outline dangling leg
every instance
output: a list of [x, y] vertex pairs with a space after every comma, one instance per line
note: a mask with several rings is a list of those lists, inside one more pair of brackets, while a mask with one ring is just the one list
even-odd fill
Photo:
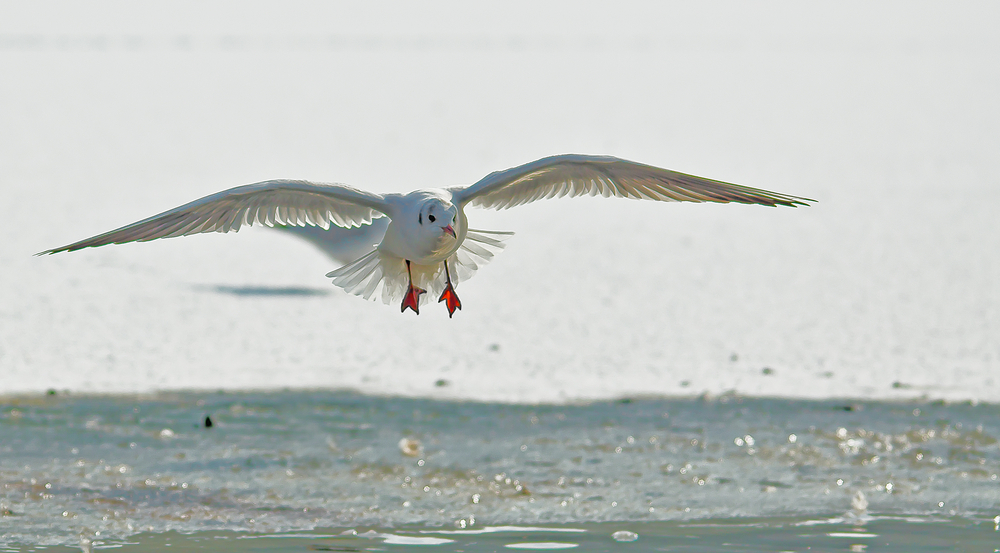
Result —
[[412, 276], [410, 268], [410, 260], [405, 260], [409, 280], [408, 287], [401, 306], [401, 312], [404, 312], [408, 308], [412, 309], [415, 313], [419, 315], [419, 301], [420, 295], [426, 293], [426, 290], [413, 286], [412, 280]]
[[446, 286], [438, 302], [446, 301], [446, 305], [449, 312], [449, 318], [452, 317], [456, 309], [461, 310], [461, 303], [457, 295], [451, 282], [447, 259], [445, 259], [444, 264], [446, 275]]

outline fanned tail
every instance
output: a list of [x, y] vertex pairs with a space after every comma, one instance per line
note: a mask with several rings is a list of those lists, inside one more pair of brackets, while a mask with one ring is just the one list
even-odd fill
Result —
[[492, 231], [473, 229], [468, 229], [466, 238], [459, 250], [449, 258], [449, 266], [455, 284], [468, 279], [481, 267], [489, 263], [495, 255], [499, 254], [507, 245], [503, 242], [512, 236], [514, 232], [504, 231]]
[[352, 262], [326, 274], [327, 277], [333, 278], [333, 284], [342, 288], [349, 293], [360, 296], [367, 300], [371, 298], [382, 282], [384, 274], [380, 252], [376, 250], [372, 250], [367, 254]]
[[[371, 300], [379, 296], [386, 305], [401, 301], [407, 289], [408, 278], [404, 259], [376, 249], [355, 260], [325, 275], [333, 280], [333, 284], [344, 289], [348, 293]], [[486, 265], [497, 254], [505, 248], [504, 241], [515, 233], [511, 232], [469, 229], [460, 249], [448, 258], [449, 269], [454, 286], [468, 279], [481, 267]], [[420, 305], [436, 300], [446, 286], [442, 263], [429, 266], [411, 263], [413, 285], [428, 291], [420, 297]]]

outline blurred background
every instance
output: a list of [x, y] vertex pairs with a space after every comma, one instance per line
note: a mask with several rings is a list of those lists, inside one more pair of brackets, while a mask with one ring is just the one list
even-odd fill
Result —
[[[177, 389], [349, 388], [377, 394], [529, 402], [555, 402], [634, 395], [752, 394], [797, 397], [933, 397], [1000, 401], [1000, 224], [1000, 172], [997, 168], [1000, 83], [998, 6], [991, 2], [683, 3], [666, 2], [334, 3], [42, 1], [0, 5], [0, 394], [54, 390], [123, 392]], [[542, 202], [499, 213], [469, 210], [472, 227], [516, 231], [506, 251], [461, 288], [464, 309], [450, 321], [443, 306], [428, 306], [419, 317], [343, 294], [322, 276], [337, 265], [304, 241], [267, 229], [110, 247], [40, 258], [32, 254], [124, 225], [222, 189], [276, 177], [341, 182], [382, 193], [472, 183], [488, 173], [549, 155], [568, 152], [612, 155], [699, 175], [817, 199], [813, 207], [794, 209], [580, 199]]]

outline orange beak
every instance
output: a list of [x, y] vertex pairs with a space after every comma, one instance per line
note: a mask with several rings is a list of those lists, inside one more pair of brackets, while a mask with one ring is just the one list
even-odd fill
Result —
[[457, 239], [457, 235], [456, 235], [455, 231], [451, 225], [447, 225], [449, 226], [444, 227], [443, 231]]

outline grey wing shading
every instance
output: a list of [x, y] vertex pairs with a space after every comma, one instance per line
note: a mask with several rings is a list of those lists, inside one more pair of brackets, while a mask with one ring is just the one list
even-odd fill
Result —
[[492, 173], [469, 187], [451, 189], [456, 204], [498, 209], [504, 209], [543, 199], [584, 195], [665, 201], [707, 202], [757, 204], [769, 206], [790, 206], [807, 205], [815, 200], [718, 181], [607, 156], [568, 154], [543, 158], [514, 168]]
[[384, 215], [387, 205], [382, 196], [339, 184], [324, 184], [293, 180], [273, 180], [233, 188], [200, 199], [118, 229], [61, 247], [41, 252], [37, 255], [49, 254], [105, 245], [144, 241], [209, 232], [236, 232], [244, 225], [262, 224], [272, 227], [276, 224], [300, 226], [307, 225], [329, 228], [331, 224], [347, 228], [360, 226]]
[[332, 259], [342, 264], [351, 262], [370, 252], [383, 238], [388, 225], [388, 218], [375, 219], [370, 224], [355, 228], [342, 228], [332, 225], [327, 229], [311, 226], [302, 226], [276, 225], [274, 227], [308, 241]]

